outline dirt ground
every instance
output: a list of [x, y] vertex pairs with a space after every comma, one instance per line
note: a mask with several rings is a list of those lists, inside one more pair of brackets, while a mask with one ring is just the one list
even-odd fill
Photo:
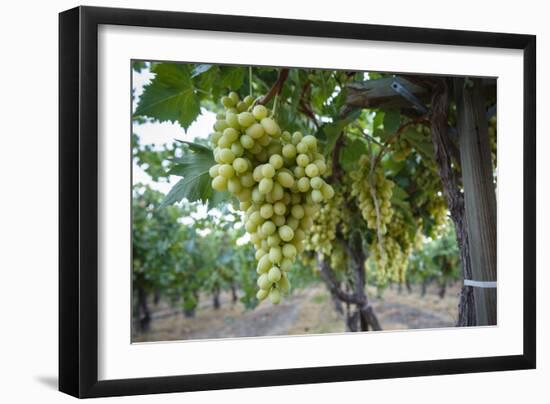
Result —
[[[150, 331], [133, 335], [133, 342], [142, 342], [199, 339], [308, 334], [318, 334], [345, 331], [343, 318], [336, 312], [329, 294], [321, 284], [304, 290], [296, 291], [276, 306], [266, 301], [253, 310], [245, 310], [241, 303], [232, 304], [229, 294], [221, 294], [221, 308], [215, 310], [212, 306], [211, 299], [202, 299], [194, 318], [185, 318], [181, 310], [177, 311], [165, 305], [162, 301], [156, 306], [151, 304], [153, 320]], [[457, 317], [459, 285], [447, 288], [447, 293], [442, 300], [437, 294], [438, 290], [435, 286], [429, 287], [425, 296], [420, 298], [420, 286], [413, 286], [412, 294], [403, 289], [400, 293], [396, 287], [386, 290], [381, 298], [377, 298], [375, 289], [369, 290], [369, 297], [383, 330], [453, 327]]]

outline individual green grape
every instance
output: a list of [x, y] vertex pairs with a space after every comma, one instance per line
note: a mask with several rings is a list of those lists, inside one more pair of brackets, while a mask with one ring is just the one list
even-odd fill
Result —
[[270, 178], [262, 178], [260, 181], [258, 188], [261, 194], [268, 194], [273, 188], [273, 180]]
[[272, 154], [269, 159], [269, 163], [273, 168], [277, 170], [281, 168], [283, 166], [284, 162], [283, 157], [282, 157], [278, 154]]
[[229, 97], [227, 96], [225, 96], [221, 98], [221, 101], [224, 107], [229, 108], [233, 107], [235, 104], [233, 100]]
[[247, 110], [249, 106], [248, 104], [243, 101], [240, 101], [236, 106], [237, 111], [241, 113]]
[[254, 139], [250, 136], [246, 134], [240, 137], [240, 142], [243, 148], [247, 150], [248, 150], [252, 149], [255, 145]]
[[296, 147], [292, 144], [285, 144], [282, 149], [283, 158], [284, 157], [288, 159], [292, 159], [296, 157], [297, 153]]
[[280, 129], [278, 125], [275, 121], [274, 119], [265, 117], [261, 120], [261, 124], [264, 130], [267, 134], [272, 136], [276, 136], [280, 133]]
[[276, 228], [275, 224], [271, 221], [267, 221], [262, 224], [262, 233], [266, 236], [268, 236], [276, 232]]
[[268, 280], [273, 283], [278, 282], [281, 278], [281, 272], [278, 267], [275, 266], [271, 268], [268, 273]]
[[244, 128], [248, 128], [249, 127], [256, 122], [256, 121], [253, 115], [249, 112], [242, 112], [238, 114], [237, 119], [239, 125]]
[[261, 105], [256, 105], [253, 109], [252, 113], [256, 119], [256, 120], [260, 121], [266, 117], [268, 112], [265, 106]]
[[256, 296], [259, 301], [262, 301], [266, 299], [269, 295], [269, 290], [261, 289], [257, 292]]
[[280, 201], [273, 204], [273, 212], [277, 215], [281, 216], [285, 214], [286, 212], [286, 206], [282, 201], [281, 203]]
[[279, 234], [280, 238], [284, 241], [290, 241], [294, 237], [294, 233], [293, 229], [289, 226], [288, 225], [284, 225], [279, 228]]
[[229, 127], [223, 131], [223, 135], [227, 140], [227, 141], [231, 143], [235, 142], [238, 138], [239, 137], [239, 133], [235, 128]]
[[260, 216], [261, 214], [262, 218], [267, 219], [271, 218], [273, 215], [273, 205], [268, 203], [265, 203], [260, 209]]
[[311, 178], [310, 182], [311, 188], [318, 190], [321, 189], [324, 184], [324, 181], [319, 177], [313, 177], [315, 178]]
[[267, 239], [267, 245], [270, 247], [275, 247], [279, 246], [281, 242], [280, 238], [277, 233], [276, 233], [269, 235]]
[[251, 126], [247, 128], [246, 133], [248, 135], [253, 139], [257, 139], [261, 138], [264, 134], [265, 133], [264, 129], [262, 125], [258, 123], [255, 123], [251, 125]]
[[219, 167], [218, 172], [219, 170], [219, 175], [224, 177], [226, 178], [230, 178], [234, 176], [235, 172], [235, 171], [232, 165], [228, 164], [223, 164]]
[[296, 149], [298, 153], [304, 154], [308, 152], [308, 148], [307, 144], [301, 141], [296, 145]]
[[312, 164], [308, 164], [306, 168], [305, 166], [305, 172], [307, 176], [311, 178], [313, 177], [317, 177], [319, 174], [319, 169], [316, 164], [310, 163]]
[[225, 115], [225, 119], [230, 128], [239, 129], [240, 125], [239, 126], [238, 115], [233, 112], [227, 112]]
[[219, 192], [224, 192], [227, 188], [227, 178], [223, 176], [219, 175], [212, 180], [212, 185], [213, 189]]
[[269, 251], [269, 257], [270, 261], [274, 264], [280, 264], [280, 263], [282, 259], [282, 252], [280, 247], [276, 246], [277, 247], [271, 247]]
[[257, 272], [261, 274], [266, 273], [270, 268], [272, 264], [267, 254], [264, 254], [259, 260], [257, 267]]
[[291, 286], [289, 281], [288, 278], [285, 273], [282, 273], [281, 278], [278, 283], [278, 286], [281, 291], [285, 293], [289, 291]]
[[297, 253], [297, 251], [296, 247], [292, 244], [284, 244], [282, 252], [284, 257], [289, 258], [291, 259], [295, 257]]
[[215, 164], [215, 165], [210, 167], [209, 172], [209, 174], [211, 178], [214, 178], [219, 175], [219, 164]]
[[230, 164], [234, 161], [235, 157], [234, 153], [229, 149], [221, 149], [219, 152], [219, 157], [222, 163]]
[[310, 161], [309, 157], [305, 154], [302, 153], [297, 156], [296, 161], [299, 166], [304, 168], [308, 165]]
[[320, 203], [323, 199], [323, 195], [319, 190], [315, 189], [311, 191], [311, 197], [314, 203]]
[[271, 164], [267, 163], [268, 164], [264, 164], [261, 169], [261, 173], [264, 178], [273, 178], [275, 174], [275, 169]]
[[258, 285], [260, 289], [268, 290], [271, 287], [272, 283], [269, 279], [267, 273], [263, 273], [258, 277], [257, 284]]
[[281, 296], [279, 290], [275, 288], [273, 288], [270, 292], [269, 297], [272, 304], [279, 304], [281, 300]]
[[234, 160], [233, 159], [232, 165], [234, 170], [237, 174], [241, 174], [246, 172], [248, 169], [248, 164], [246, 160], [243, 158], [239, 157]]
[[228, 96], [231, 100], [233, 103], [233, 105], [237, 105], [239, 101], [239, 97], [237, 93], [235, 92], [230, 92], [228, 95]]
[[286, 188], [291, 188], [294, 184], [295, 183], [294, 179], [290, 173], [286, 172], [279, 172], [277, 175], [277, 182], [282, 186]]
[[242, 186], [238, 178], [234, 177], [228, 179], [227, 184], [227, 188], [229, 192], [236, 195], [239, 194], [242, 190]]
[[301, 133], [302, 132], [294, 132], [292, 135], [292, 144], [297, 145], [302, 140], [303, 136]]

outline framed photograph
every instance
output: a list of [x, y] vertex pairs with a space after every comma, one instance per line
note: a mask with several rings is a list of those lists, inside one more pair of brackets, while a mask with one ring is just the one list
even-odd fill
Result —
[[79, 398], [524, 369], [535, 369], [535, 222], [535, 99], [536, 37], [525, 35], [142, 10], [79, 7], [59, 14], [60, 146], [59, 390]]

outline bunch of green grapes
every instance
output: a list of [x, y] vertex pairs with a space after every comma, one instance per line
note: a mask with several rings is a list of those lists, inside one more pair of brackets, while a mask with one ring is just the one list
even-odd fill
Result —
[[422, 249], [424, 244], [425, 238], [425, 237], [422, 231], [422, 220], [421, 218], [417, 220], [417, 228], [413, 242], [413, 250], [417, 251]]
[[[387, 224], [391, 221], [393, 214], [393, 209], [391, 203], [391, 199], [394, 185], [393, 181], [386, 179], [383, 170], [379, 165], [371, 175], [371, 162], [368, 156], [364, 155], [360, 158], [358, 169], [350, 173], [350, 177], [352, 181], [351, 188], [351, 195], [357, 198], [359, 207], [363, 217], [367, 221], [368, 229], [377, 229], [379, 233], [383, 235], [387, 232]], [[378, 205], [378, 211], [377, 213], [376, 202]], [[376, 198], [374, 201], [373, 193]], [[378, 227], [378, 220], [380, 225]]]
[[287, 292], [290, 287], [287, 272], [291, 270], [297, 255], [304, 250], [305, 231], [312, 227], [313, 219], [322, 202], [330, 200], [334, 194], [333, 188], [323, 180], [322, 175], [326, 173], [327, 167], [324, 156], [317, 151], [317, 139], [312, 135], [303, 136], [301, 132], [290, 133], [281, 129], [266, 107], [262, 105], [255, 105], [251, 96], [241, 101], [235, 91], [221, 99], [225, 112], [218, 115], [210, 141], [214, 149], [214, 157], [217, 164], [211, 167], [212, 188], [217, 191], [227, 191], [238, 199], [240, 209], [244, 214], [245, 227], [256, 250], [258, 281], [259, 290], [256, 297], [261, 301], [269, 297], [272, 303], [277, 304], [281, 301], [281, 293]]
[[375, 237], [369, 248], [370, 253], [369, 257], [365, 265], [367, 269], [370, 260], [375, 269], [376, 282], [380, 285], [384, 285], [387, 281], [400, 282], [404, 282], [410, 257], [418, 241], [416, 235], [421, 234], [418, 228], [413, 238], [411, 235], [410, 228], [405, 221], [402, 214], [397, 211], [388, 227], [388, 231], [383, 240], [383, 246], [381, 249], [380, 241]]
[[413, 149], [409, 141], [405, 138], [401, 138], [395, 142], [392, 146], [393, 152], [392, 156], [394, 160], [398, 162], [403, 161], [412, 153]]
[[404, 282], [410, 252], [404, 251], [398, 242], [392, 237], [385, 237], [383, 248], [381, 248], [378, 239], [374, 239], [369, 248], [370, 254], [365, 264], [367, 268], [370, 261], [375, 269], [375, 278], [378, 285], [384, 285], [389, 281], [398, 282], [398, 281]]
[[346, 216], [343, 208], [344, 204], [344, 198], [341, 192], [336, 192], [333, 198], [322, 206], [314, 217], [313, 224], [306, 234], [305, 249], [309, 251], [319, 252], [322, 256], [326, 257], [331, 256], [334, 241], [336, 237], [337, 225], [345, 222]]
[[426, 165], [421, 165], [417, 170], [413, 178], [416, 184], [415, 188], [422, 191], [417, 192], [413, 195], [412, 204], [420, 209], [427, 210], [434, 223], [433, 230], [429, 235], [433, 237], [437, 236], [442, 226], [446, 224], [447, 220], [448, 212], [446, 201], [441, 189], [441, 181], [438, 175], [434, 173], [434, 168]]
[[441, 234], [448, 220], [448, 211], [446, 202], [443, 196], [437, 194], [433, 197], [427, 201], [427, 209], [430, 215], [434, 222], [430, 236], [434, 238]]

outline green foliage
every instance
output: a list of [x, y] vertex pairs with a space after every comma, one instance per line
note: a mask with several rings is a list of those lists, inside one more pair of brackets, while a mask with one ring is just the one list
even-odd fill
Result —
[[205, 146], [191, 142], [183, 142], [187, 147], [183, 149], [183, 156], [174, 159], [172, 168], [169, 174], [183, 177], [174, 186], [162, 202], [161, 207], [170, 205], [185, 199], [190, 202], [202, 201], [203, 202], [209, 202], [209, 207], [214, 207], [228, 198], [228, 194], [220, 193], [213, 195], [211, 184], [211, 179], [208, 172], [209, 168], [215, 164], [211, 149]]
[[[187, 310], [195, 308], [198, 303], [201, 292], [210, 293], [216, 289], [224, 290], [235, 284], [244, 292], [241, 301], [249, 308], [255, 307], [258, 303], [255, 297], [255, 278], [249, 275], [254, 272], [254, 257], [248, 244], [238, 245], [237, 240], [245, 234], [242, 228], [235, 228], [235, 217], [226, 208], [215, 218], [197, 218], [197, 204], [185, 202], [179, 206], [160, 207], [165, 195], [146, 186], [138, 184], [134, 186], [132, 211], [133, 219], [132, 235], [133, 241], [133, 282], [136, 287], [142, 288], [148, 293], [158, 290], [174, 305], [178, 305]], [[182, 223], [181, 217], [192, 220], [187, 224]]]
[[219, 79], [220, 81], [220, 86], [223, 88], [227, 88], [234, 91], [239, 89], [243, 85], [245, 74], [244, 68], [240, 67], [226, 67], [221, 70]]
[[362, 112], [358, 109], [349, 114], [344, 118], [336, 120], [330, 123], [323, 124], [315, 136], [322, 142], [323, 146], [324, 154], [328, 155], [332, 150], [338, 137], [345, 128], [359, 117]]
[[200, 113], [200, 101], [196, 93], [188, 66], [183, 64], [165, 63], [161, 63], [154, 66], [153, 71], [156, 75], [150, 84], [146, 85], [134, 115], [143, 115], [152, 118], [161, 122], [165, 121], [178, 122], [186, 130]]
[[396, 132], [400, 126], [401, 116], [400, 111], [396, 109], [390, 109], [385, 112], [383, 119], [383, 123], [384, 129], [388, 134], [392, 134]]
[[411, 257], [409, 266], [408, 277], [411, 281], [420, 283], [424, 281], [428, 281], [438, 279], [444, 279], [450, 281], [454, 281], [459, 279], [461, 275], [458, 254], [458, 248], [456, 242], [456, 238], [453, 226], [449, 224], [446, 229], [445, 233], [440, 237], [434, 240], [431, 240], [423, 244], [422, 248], [417, 250]]
[[[328, 160], [326, 165], [342, 171], [338, 185], [345, 187], [347, 179], [363, 155], [378, 156], [378, 173], [395, 184], [390, 198], [392, 207], [403, 222], [402, 236], [410, 241], [420, 232], [428, 241], [409, 255], [409, 279], [420, 280], [426, 277], [456, 277], [458, 273], [458, 255], [454, 236], [446, 223], [447, 210], [434, 160], [434, 154], [429, 128], [402, 114], [396, 109], [382, 110], [376, 109], [344, 111], [348, 83], [383, 78], [388, 74], [333, 71], [313, 69], [289, 69], [289, 74], [276, 101], [272, 99], [266, 106], [276, 110], [276, 117], [282, 128], [314, 135]], [[243, 228], [235, 229], [236, 221], [222, 219], [231, 213], [228, 207], [232, 201], [226, 192], [213, 192], [208, 171], [215, 163], [212, 151], [203, 139], [154, 147], [150, 145], [140, 145], [137, 136], [133, 140], [134, 160], [158, 183], [171, 175], [181, 177], [166, 196], [155, 194], [156, 211], [151, 210], [146, 217], [136, 216], [133, 225], [141, 232], [134, 244], [139, 266], [147, 276], [147, 281], [171, 291], [168, 295], [183, 296], [186, 306], [194, 306], [199, 298], [197, 292], [210, 291], [214, 288], [226, 288], [233, 283], [239, 284], [241, 301], [249, 308], [257, 305], [253, 248], [247, 243], [236, 242], [244, 233]], [[203, 64], [148, 63], [142, 65], [134, 62], [134, 71], [150, 68], [154, 76], [139, 99], [134, 116], [134, 124], [147, 121], [176, 122], [186, 131], [202, 112], [221, 113], [220, 98], [230, 91], [236, 91], [241, 99], [248, 95], [256, 98], [265, 95], [277, 80], [280, 69], [266, 67], [230, 66]], [[197, 203], [207, 203], [209, 209], [224, 212], [221, 217], [210, 215], [185, 227], [179, 221], [171, 231], [177, 228], [178, 240], [154, 238], [147, 228], [169, 222], [168, 217], [189, 217]], [[373, 254], [370, 247], [377, 238], [376, 229], [369, 228], [360, 211], [351, 209], [355, 198], [345, 193], [348, 234], [360, 234], [365, 255]], [[320, 279], [304, 256], [288, 276], [294, 287], [305, 286]], [[353, 285], [352, 272], [345, 270], [336, 274], [339, 281]], [[340, 153], [333, 157], [334, 146], [340, 140]], [[155, 252], [146, 252], [155, 239]], [[146, 195], [136, 191], [135, 200]], [[393, 136], [403, 126], [398, 136]]]

